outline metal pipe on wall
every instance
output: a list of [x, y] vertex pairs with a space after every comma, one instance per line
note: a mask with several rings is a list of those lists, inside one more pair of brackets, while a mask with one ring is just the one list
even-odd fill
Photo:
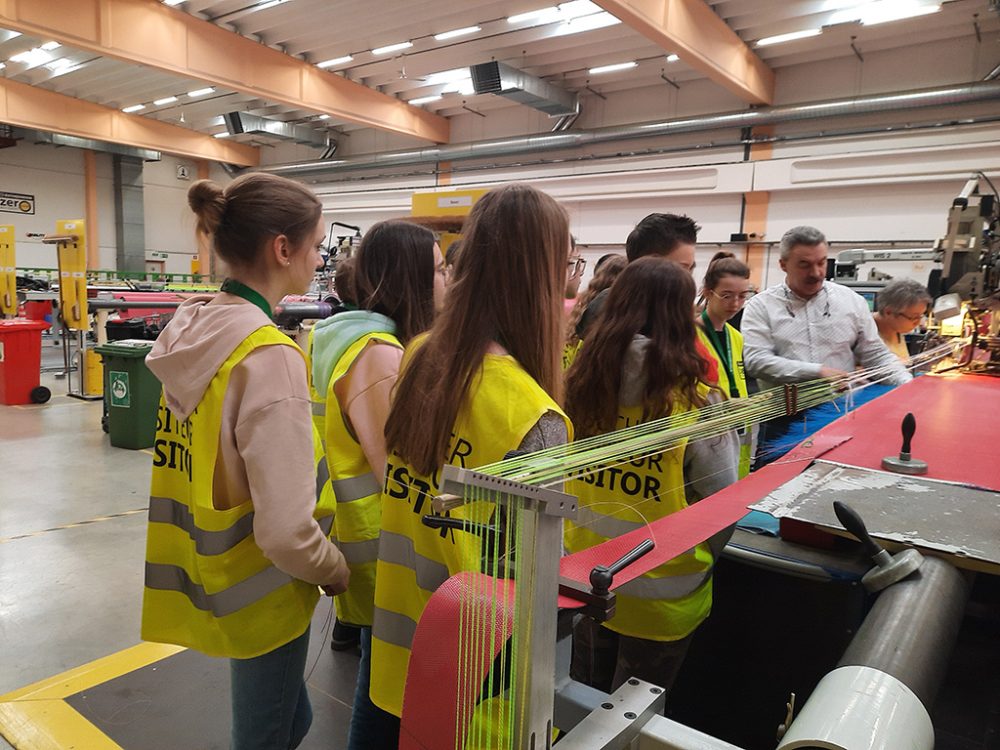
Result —
[[949, 86], [762, 108], [710, 115], [567, 132], [557, 132], [339, 158], [265, 166], [256, 170], [293, 177], [328, 175], [351, 171], [447, 161], [504, 157], [635, 139], [732, 128], [742, 128], [799, 121], [953, 105], [1000, 99], [1000, 81], [980, 81]]

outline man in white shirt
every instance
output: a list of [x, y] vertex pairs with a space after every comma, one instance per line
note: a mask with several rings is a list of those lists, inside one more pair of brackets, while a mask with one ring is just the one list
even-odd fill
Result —
[[[744, 339], [744, 360], [747, 375], [758, 380], [762, 390], [780, 384], [846, 376], [857, 364], [865, 368], [882, 367], [890, 374], [884, 382], [897, 386], [913, 378], [882, 341], [865, 300], [847, 287], [826, 280], [828, 246], [825, 236], [814, 227], [798, 226], [785, 233], [780, 243], [780, 265], [786, 276], [783, 282], [753, 297], [745, 307], [741, 328]], [[820, 427], [813, 421], [806, 432], [803, 419], [787, 420], [767, 424], [758, 457], [768, 449], [764, 446], [779, 432], [784, 436], [803, 438]], [[773, 460], [776, 454], [764, 457]]]

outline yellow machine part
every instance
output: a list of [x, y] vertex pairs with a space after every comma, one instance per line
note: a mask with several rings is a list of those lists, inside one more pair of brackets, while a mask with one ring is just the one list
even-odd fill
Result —
[[57, 249], [60, 287], [59, 291], [62, 316], [67, 328], [73, 330], [89, 330], [87, 303], [86, 278], [86, 232], [84, 220], [79, 219], [57, 221], [56, 232], [57, 236], [73, 238], [57, 242]]
[[0, 225], [0, 315], [7, 316], [16, 316], [17, 309], [14, 225]]
[[101, 356], [91, 349], [85, 350], [85, 357], [83, 369], [83, 387], [84, 395], [91, 396], [99, 396], [103, 394], [103, 368]]

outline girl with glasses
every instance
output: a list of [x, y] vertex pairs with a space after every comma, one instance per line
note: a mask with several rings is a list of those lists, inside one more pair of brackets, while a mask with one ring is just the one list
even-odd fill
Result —
[[[746, 301], [752, 294], [749, 280], [750, 268], [731, 253], [717, 252], [711, 261], [705, 274], [702, 291], [704, 306], [699, 315], [697, 330], [699, 338], [718, 363], [720, 389], [730, 398], [746, 398], [748, 394], [743, 358], [743, 338], [740, 332], [728, 322], [742, 310]], [[747, 429], [740, 436], [741, 445], [739, 471], [740, 478], [748, 474], [752, 455], [750, 435], [752, 431]]]

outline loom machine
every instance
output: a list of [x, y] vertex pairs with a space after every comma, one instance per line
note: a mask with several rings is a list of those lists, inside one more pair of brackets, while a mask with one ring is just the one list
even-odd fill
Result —
[[[942, 374], [924, 375], [841, 416], [781, 459], [678, 513], [576, 554], [561, 556], [562, 522], [578, 512], [572, 481], [592, 473], [823, 403], [842, 402], [888, 374], [870, 369], [837, 386], [825, 380], [784, 387], [703, 408], [695, 418], [670, 418], [474, 469], [446, 466], [426, 524], [463, 537], [473, 550], [467, 570], [449, 579], [432, 597], [416, 629], [404, 697], [400, 748], [436, 750], [507, 748], [726, 750], [818, 748], [833, 750], [932, 750], [936, 743], [932, 711], [945, 677], [976, 576], [1000, 574], [1000, 467], [995, 457], [1000, 381], [983, 374], [995, 371], [996, 334], [966, 329], [957, 349], [987, 351], [989, 356], [962, 356]], [[634, 678], [609, 695], [570, 678], [573, 618], [611, 619], [615, 612], [615, 590], [695, 545], [719, 537], [730, 542], [717, 558], [714, 612], [702, 626], [672, 694]], [[992, 255], [952, 253], [947, 280], [952, 289], [975, 276], [968, 317], [993, 307], [997, 298], [995, 248]], [[780, 518], [782, 538], [765, 538], [732, 528], [752, 508]], [[941, 343], [914, 357], [914, 368], [939, 363], [957, 350], [954, 341]], [[738, 567], [737, 583], [724, 586], [719, 572], [724, 566], [730, 578]], [[663, 714], [677, 700], [680, 720]], [[764, 731], [742, 732], [750, 724], [763, 725]], [[747, 657], [758, 645], [767, 657]]]
[[851, 288], [872, 302], [888, 276], [874, 273], [867, 281], [859, 280], [858, 268], [869, 261], [931, 261], [941, 266], [931, 270], [926, 286], [934, 298], [932, 332], [937, 336], [954, 339], [961, 338], [966, 346], [954, 356], [955, 364], [969, 371], [1000, 375], [1000, 232], [1000, 194], [984, 172], [977, 172], [970, 177], [949, 208], [946, 232], [931, 248], [878, 250], [854, 249], [841, 251], [832, 263], [831, 279]]

